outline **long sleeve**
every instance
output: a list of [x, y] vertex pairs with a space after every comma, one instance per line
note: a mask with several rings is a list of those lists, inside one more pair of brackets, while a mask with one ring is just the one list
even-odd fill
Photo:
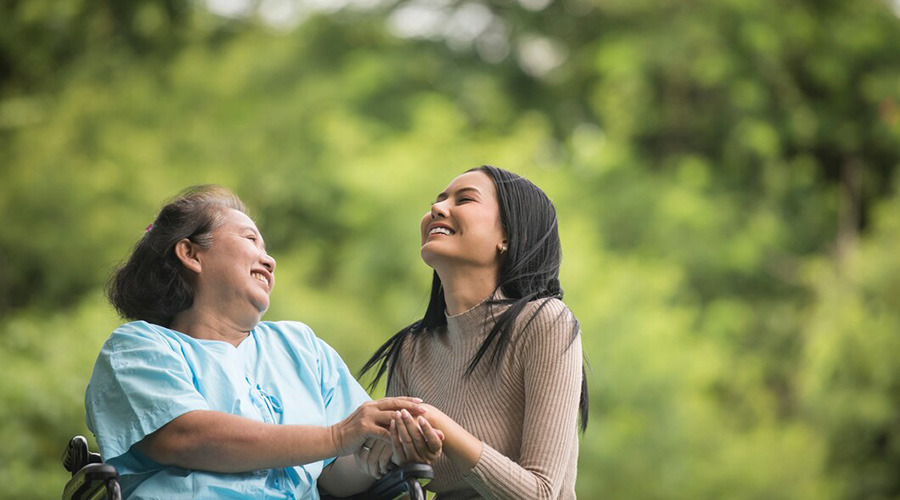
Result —
[[572, 335], [574, 323], [569, 312], [561, 302], [553, 301], [543, 308], [525, 332], [519, 362], [523, 363], [525, 403], [520, 455], [516, 462], [485, 443], [481, 458], [465, 479], [482, 497], [492, 499], [559, 499], [561, 488], [574, 458], [577, 462], [577, 417], [582, 375], [582, 354], [580, 334], [573, 340]]

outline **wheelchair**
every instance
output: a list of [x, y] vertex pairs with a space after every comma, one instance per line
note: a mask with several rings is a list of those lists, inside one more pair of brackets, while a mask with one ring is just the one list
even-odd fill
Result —
[[[121, 489], [118, 480], [119, 476], [117, 470], [111, 465], [103, 463], [99, 454], [90, 452], [86, 438], [82, 436], [76, 436], [71, 439], [63, 453], [62, 462], [67, 471], [72, 472], [72, 477], [65, 486], [62, 500], [122, 500]], [[409, 464], [394, 469], [377, 481], [365, 492], [347, 498], [353, 500], [425, 500], [424, 486], [428, 484], [433, 477], [433, 469], [427, 464]], [[322, 500], [333, 500], [337, 498], [323, 493]]]

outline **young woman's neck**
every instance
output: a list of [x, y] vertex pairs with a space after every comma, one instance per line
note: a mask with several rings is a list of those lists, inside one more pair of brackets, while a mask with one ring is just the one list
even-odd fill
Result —
[[497, 269], [452, 268], [454, 269], [441, 269], [437, 270], [443, 288], [446, 305], [446, 312], [450, 315], [456, 315], [467, 311], [482, 302], [493, 294], [498, 285]]

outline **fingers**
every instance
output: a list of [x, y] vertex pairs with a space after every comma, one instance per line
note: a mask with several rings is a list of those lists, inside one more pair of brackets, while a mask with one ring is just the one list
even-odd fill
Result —
[[414, 415], [419, 415], [424, 414], [427, 410], [420, 405], [421, 399], [406, 397], [398, 397], [396, 398], [386, 398], [376, 401], [364, 403], [357, 412], [360, 419], [367, 420], [374, 423], [379, 426], [387, 429], [395, 411], [405, 410]]
[[385, 460], [382, 456], [386, 456], [389, 461], [391, 451], [389, 444], [385, 441], [378, 439], [371, 439], [372, 443], [369, 447], [369, 451], [365, 454], [366, 464], [366, 469], [363, 471], [374, 477], [379, 478], [385, 473], [383, 462]]
[[388, 472], [390, 462], [393, 451], [389, 442], [381, 439], [370, 438], [364, 443], [354, 455], [356, 461], [356, 465], [360, 471], [373, 477], [379, 479]]
[[440, 430], [434, 429], [426, 419], [420, 416], [417, 420], [422, 431], [424, 443], [429, 451], [435, 454], [440, 452], [442, 448], [443, 434]]
[[374, 441], [375, 440], [367, 440], [354, 454], [354, 459], [359, 470], [366, 474], [372, 475], [367, 458], [371, 451], [371, 447]]
[[396, 397], [384, 398], [382, 399], [389, 399], [402, 400], [411, 402], [416, 403], [418, 404], [423, 402], [424, 401], [420, 398], [416, 397], [404, 396], [394, 396]]
[[392, 419], [390, 425], [390, 430], [392, 449], [392, 461], [399, 465], [407, 463], [408, 461], [403, 444], [400, 440], [398, 426], [395, 419]]
[[376, 427], [369, 432], [368, 435], [384, 441], [389, 441], [391, 438], [389, 431], [387, 429], [380, 427]]
[[360, 449], [359, 455], [364, 461], [364, 472], [370, 475], [377, 477], [377, 471], [372, 466], [372, 456], [374, 451], [374, 447], [378, 440], [371, 438], [366, 440], [366, 441]]
[[406, 420], [404, 418], [404, 412], [396, 412], [394, 418], [394, 422], [398, 436], [406, 457], [408, 461], [421, 461], [417, 451], [413, 442], [413, 435], [418, 433], [417, 430], [412, 430], [408, 428]]
[[410, 443], [415, 451], [415, 455], [420, 459], [424, 459], [430, 452], [425, 440], [424, 432], [419, 423], [406, 411], [401, 411], [401, 417], [405, 425], [404, 426], [410, 438]]
[[[390, 400], [381, 400], [374, 402], [369, 402], [364, 404], [347, 419], [356, 420], [361, 428], [361, 431], [366, 432], [373, 424], [387, 430], [395, 410], [392, 408], [403, 409], [412, 408], [412, 413], [419, 414], [424, 413], [415, 402], [403, 400], [396, 401]], [[382, 434], [386, 440], [389, 440], [389, 435], [386, 433]]]
[[415, 462], [433, 464], [441, 454], [444, 436], [443, 432], [435, 428], [423, 417], [414, 418], [407, 411], [395, 412], [391, 427], [391, 433], [394, 446], [398, 451], [395, 455], [395, 461], [400, 460], [399, 464]]
[[[355, 453], [367, 439], [376, 438], [389, 442], [396, 436], [398, 448], [406, 459], [425, 461], [426, 455], [433, 452], [426, 441], [426, 434], [415, 420], [428, 410], [420, 398], [406, 397], [394, 397], [364, 403], [345, 420], [334, 426], [333, 436], [339, 455]], [[381, 452], [376, 454], [378, 466], [375, 465], [375, 458], [369, 461], [369, 453], [367, 449], [358, 459], [357, 463], [364, 472], [382, 471], [388, 459]], [[393, 422], [396, 427], [394, 435], [389, 429]]]
[[378, 453], [375, 456], [376, 450], [373, 446], [373, 457], [376, 457], [374, 463], [379, 474], [379, 478], [388, 472], [392, 454], [392, 449], [390, 443], [386, 441], [379, 440], [376, 444]]
[[380, 410], [395, 411], [406, 410], [417, 415], [422, 414], [427, 411], [421, 406], [422, 400], [418, 398], [404, 397], [393, 397], [391, 398], [384, 398], [374, 402], [374, 405]]
[[393, 411], [380, 408], [384, 406], [408, 406], [414, 408], [418, 405], [413, 402], [417, 398], [391, 398], [377, 402], [367, 402], [363, 404], [345, 419], [332, 427], [332, 438], [337, 449], [337, 454], [341, 456], [356, 453], [368, 438], [377, 438], [388, 442], [392, 439], [388, 428], [392, 420]]

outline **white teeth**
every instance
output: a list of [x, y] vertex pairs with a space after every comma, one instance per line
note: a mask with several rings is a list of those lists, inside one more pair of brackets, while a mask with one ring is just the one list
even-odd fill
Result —
[[435, 227], [429, 232], [429, 236], [430, 235], [438, 234], [451, 235], [451, 231], [448, 229], [444, 227]]
[[268, 285], [268, 281], [264, 275], [260, 273], [255, 272], [251, 274], [254, 278], [261, 282]]

